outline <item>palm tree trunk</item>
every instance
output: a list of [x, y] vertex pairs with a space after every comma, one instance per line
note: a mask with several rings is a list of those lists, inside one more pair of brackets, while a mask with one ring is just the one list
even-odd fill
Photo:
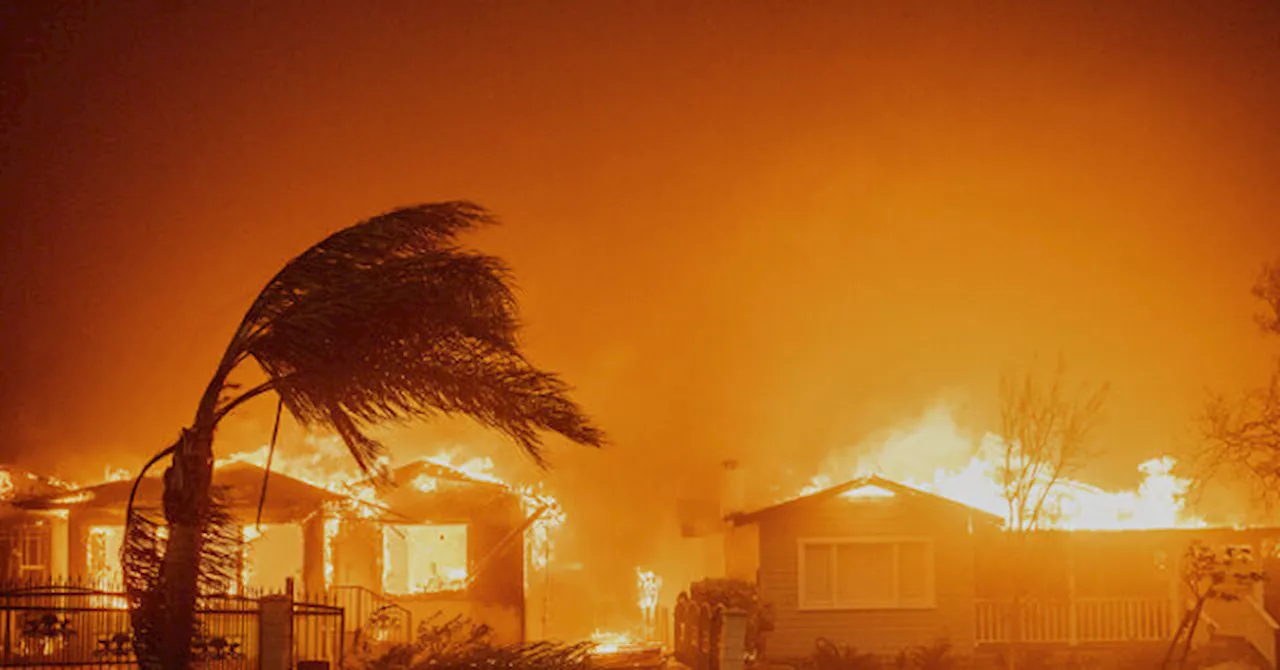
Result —
[[212, 471], [212, 427], [201, 428], [199, 420], [196, 427], [186, 432], [165, 475], [164, 511], [169, 533], [160, 573], [159, 588], [165, 619], [159, 630], [159, 656], [164, 668], [182, 670], [190, 667], [202, 551], [209, 506]]

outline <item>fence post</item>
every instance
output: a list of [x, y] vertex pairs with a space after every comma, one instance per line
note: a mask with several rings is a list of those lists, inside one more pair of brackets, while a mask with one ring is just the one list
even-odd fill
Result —
[[718, 670], [743, 670], [745, 662], [745, 650], [747, 617], [745, 611], [736, 609], [723, 609], [720, 614], [720, 629], [718, 650]]
[[290, 596], [285, 594], [263, 595], [259, 600], [259, 646], [260, 670], [290, 670], [292, 663], [293, 639], [293, 606]]

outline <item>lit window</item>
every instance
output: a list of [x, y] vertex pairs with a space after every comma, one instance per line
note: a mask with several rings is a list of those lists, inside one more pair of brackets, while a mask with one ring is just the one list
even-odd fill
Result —
[[94, 526], [89, 529], [87, 548], [87, 573], [94, 586], [101, 590], [122, 590], [121, 552], [124, 528], [120, 526]]
[[392, 525], [384, 528], [384, 588], [388, 593], [401, 594], [459, 591], [465, 589], [467, 578], [467, 525], [425, 525]]
[[855, 609], [930, 608], [934, 606], [934, 572], [932, 546], [929, 541], [920, 539], [858, 540], [806, 540], [800, 542], [799, 597], [801, 609]]

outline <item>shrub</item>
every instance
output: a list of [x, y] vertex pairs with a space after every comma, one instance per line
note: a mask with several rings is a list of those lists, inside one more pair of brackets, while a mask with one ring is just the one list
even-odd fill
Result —
[[774, 628], [774, 617], [772, 608], [769, 604], [761, 602], [757, 587], [754, 583], [735, 579], [705, 579], [691, 584], [689, 594], [692, 601], [709, 605], [741, 610], [747, 613], [746, 639], [745, 650], [750, 658], [759, 658], [763, 656], [765, 648], [765, 635]]
[[492, 630], [487, 626], [474, 624], [470, 620], [460, 616], [445, 620], [438, 615], [421, 623], [415, 643], [396, 645], [377, 656], [364, 661], [359, 665], [347, 664], [365, 670], [472, 670], [476, 668], [489, 668], [495, 670], [587, 670], [590, 666], [589, 657], [590, 643], [569, 644], [541, 641], [496, 646], [492, 641]]
[[815, 642], [815, 649], [812, 659], [813, 670], [880, 670], [881, 664], [878, 658], [874, 654], [858, 652], [853, 646], [839, 646], [824, 638], [818, 638]]
[[953, 670], [958, 667], [958, 660], [952, 653], [951, 644], [945, 640], [939, 640], [932, 644], [918, 646], [900, 653], [897, 658], [897, 668], [904, 670]]

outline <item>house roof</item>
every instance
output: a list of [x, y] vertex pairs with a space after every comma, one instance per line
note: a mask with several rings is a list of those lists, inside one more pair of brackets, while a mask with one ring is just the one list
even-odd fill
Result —
[[468, 474], [464, 471], [424, 459], [419, 459], [393, 469], [388, 475], [394, 486], [399, 487], [411, 486], [416, 479], [422, 476], [463, 484], [472, 484], [482, 487], [489, 487], [506, 491], [511, 491], [510, 487], [504, 483], [478, 478]]
[[53, 494], [71, 489], [73, 486], [53, 477], [43, 476], [16, 466], [4, 464], [0, 464], [0, 501], [16, 501]]
[[749, 512], [731, 514], [726, 519], [736, 525], [753, 523], [761, 517], [786, 509], [790, 509], [865, 489], [869, 498], [881, 496], [903, 496], [922, 500], [932, 504], [950, 507], [967, 512], [981, 519], [996, 523], [1002, 522], [999, 516], [948, 498], [924, 491], [875, 475], [870, 475], [850, 480], [822, 490]]
[[[264, 511], [282, 520], [295, 520], [320, 507], [327, 502], [341, 500], [343, 496], [273, 471], [267, 477], [267, 490]], [[134, 480], [123, 480], [96, 485], [22, 501], [16, 504], [27, 509], [87, 509], [123, 511], [127, 504]], [[257, 507], [264, 476], [264, 469], [250, 463], [236, 462], [216, 469], [213, 476], [213, 486], [221, 489], [224, 503], [232, 508]], [[163, 492], [162, 476], [147, 476], [139, 485], [135, 503], [141, 508], [159, 508]]]

